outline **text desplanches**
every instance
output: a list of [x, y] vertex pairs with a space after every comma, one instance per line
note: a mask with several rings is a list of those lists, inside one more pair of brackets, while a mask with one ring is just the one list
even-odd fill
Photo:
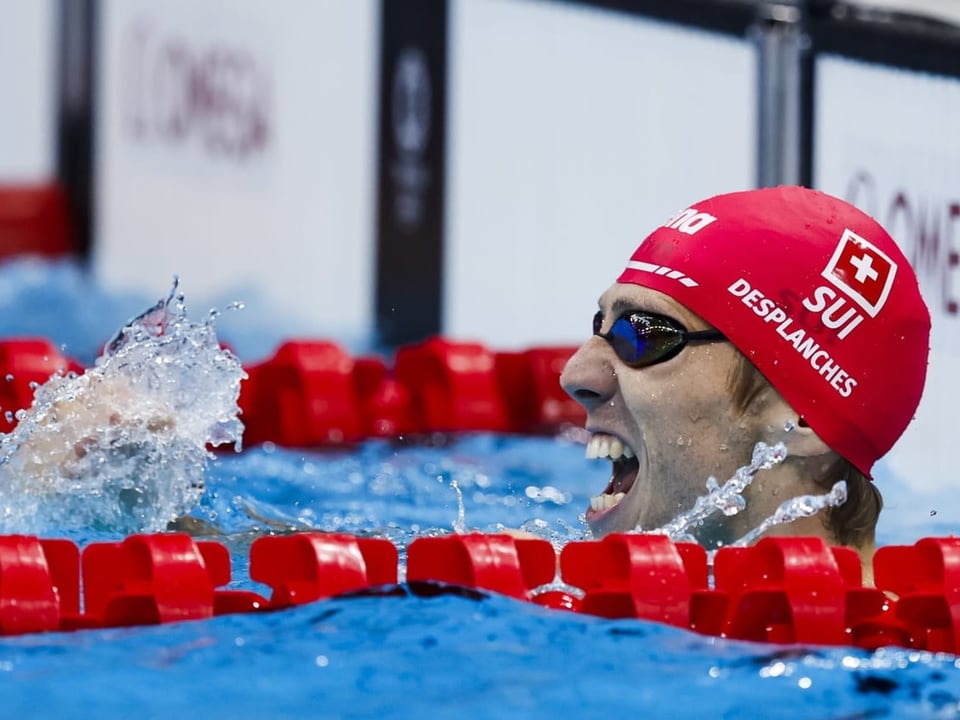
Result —
[[[775, 326], [776, 333], [808, 362], [810, 366], [844, 398], [850, 397], [859, 382], [848, 372], [815, 340], [775, 301], [753, 287], [747, 280], [740, 278], [728, 287], [728, 291], [767, 323]], [[855, 312], [853, 317], [847, 311], [837, 318], [838, 304], [844, 302], [841, 297], [828, 307], [826, 302], [837, 294], [828, 287], [817, 287], [812, 296], [803, 299], [803, 306], [812, 312], [819, 312], [826, 328], [838, 330], [837, 337], [842, 339], [862, 321], [862, 316]]]

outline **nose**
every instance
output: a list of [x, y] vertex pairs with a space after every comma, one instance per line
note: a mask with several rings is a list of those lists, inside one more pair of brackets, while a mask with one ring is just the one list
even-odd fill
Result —
[[611, 399], [618, 389], [616, 372], [611, 360], [608, 346], [602, 338], [595, 336], [583, 343], [566, 364], [561, 374], [560, 382], [565, 392], [589, 411]]

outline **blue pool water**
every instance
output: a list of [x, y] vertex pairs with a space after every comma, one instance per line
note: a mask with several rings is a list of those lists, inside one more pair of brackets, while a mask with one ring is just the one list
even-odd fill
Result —
[[[954, 657], [891, 649], [871, 653], [851, 649], [761, 645], [707, 638], [649, 622], [604, 620], [545, 609], [493, 595], [451, 592], [422, 598], [404, 586], [395, 595], [340, 598], [271, 614], [233, 616], [153, 627], [0, 638], [1, 717], [244, 717], [419, 718], [423, 717], [532, 718], [627, 716], [674, 718], [951, 718], [960, 716], [960, 667]], [[575, 439], [473, 435], [421, 444], [371, 442], [341, 451], [307, 452], [268, 447], [220, 453], [207, 471], [205, 496], [193, 515], [209, 524], [211, 538], [227, 544], [235, 561], [233, 586], [262, 590], [246, 578], [246, 555], [251, 539], [276, 527], [301, 527], [386, 536], [401, 546], [418, 534], [451, 531], [461, 515], [466, 528], [524, 527], [557, 540], [581, 536], [579, 516], [590, 494], [606, 483], [606, 465], [586, 462]], [[0, 336], [29, 333], [53, 338], [72, 355], [88, 361], [122, 322], [157, 298], [108, 297], [69, 266], [34, 265], [0, 271], [0, 296], [7, 311], [0, 320]], [[877, 477], [887, 502], [879, 542], [908, 544], [925, 535], [942, 536], [960, 531], [960, 518], [951, 493], [920, 496], [883, 468]], [[254, 309], [244, 340], [224, 336], [242, 356], [260, 353], [281, 329], [258, 324]], [[42, 534], [84, 542], [120, 539], [120, 533], [83, 527], [64, 531], [52, 526]]]

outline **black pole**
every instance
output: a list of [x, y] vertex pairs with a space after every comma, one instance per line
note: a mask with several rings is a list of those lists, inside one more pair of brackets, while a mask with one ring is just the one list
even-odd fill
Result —
[[74, 245], [78, 256], [83, 259], [89, 258], [94, 228], [94, 150], [95, 64], [97, 0], [60, 0], [58, 8], [59, 20], [58, 94], [56, 149], [57, 175], [67, 195]]
[[441, 331], [445, 178], [447, 38], [448, 0], [381, 0], [381, 34], [377, 228], [376, 319], [379, 344], [391, 346], [415, 342]]

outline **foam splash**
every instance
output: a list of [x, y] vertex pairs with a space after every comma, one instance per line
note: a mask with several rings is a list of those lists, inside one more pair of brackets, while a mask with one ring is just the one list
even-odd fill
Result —
[[237, 404], [241, 380], [246, 376], [236, 355], [218, 345], [215, 324], [218, 313], [213, 310], [203, 323], [190, 321], [176, 279], [169, 296], [128, 322], [108, 344], [91, 369], [81, 375], [58, 374], [36, 389], [33, 406], [17, 413], [18, 424], [10, 434], [0, 437], [0, 532], [38, 533], [87, 528], [127, 533], [159, 531], [197, 506], [203, 493], [205, 468], [212, 455], [209, 447], [233, 443], [239, 451], [243, 428]]

